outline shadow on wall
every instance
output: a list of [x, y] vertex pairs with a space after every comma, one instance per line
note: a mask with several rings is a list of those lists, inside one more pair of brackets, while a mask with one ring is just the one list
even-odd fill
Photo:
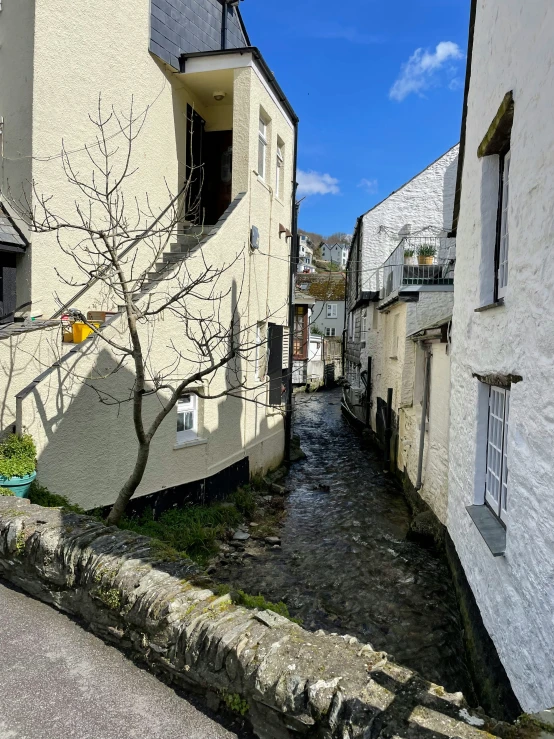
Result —
[[131, 402], [109, 405], [101, 403], [96, 388], [119, 398], [128, 397], [135, 380], [135, 374], [123, 366], [110, 377], [108, 387], [105, 380], [90, 380], [86, 378], [106, 376], [116, 368], [115, 360], [107, 349], [100, 350], [89, 367], [90, 354], [96, 351], [93, 341], [69, 363], [55, 368], [54, 373], [35, 388], [32, 394], [24, 400], [24, 427], [35, 437], [39, 451], [37, 469], [39, 482], [55, 492], [88, 509], [114, 502], [116, 494], [131, 471], [136, 458], [137, 446], [133, 423]]
[[457, 175], [459, 159], [457, 155], [448, 166], [445, 171], [443, 180], [444, 184], [443, 189], [443, 227], [445, 232], [449, 232], [452, 228]]
[[60, 335], [58, 327], [54, 329], [43, 329], [6, 339], [0, 341], [0, 435], [11, 432], [15, 423], [16, 409], [16, 402], [15, 395], [19, 392], [39, 374], [60, 357]]

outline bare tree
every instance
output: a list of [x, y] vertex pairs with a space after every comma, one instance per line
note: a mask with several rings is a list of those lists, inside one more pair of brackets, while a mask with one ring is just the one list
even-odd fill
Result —
[[[76, 316], [91, 328], [98, 342], [108, 346], [116, 361], [110, 376], [124, 368], [131, 369], [133, 381], [124, 397], [91, 383], [101, 402], [107, 405], [132, 404], [132, 415], [138, 450], [133, 470], [121, 488], [107, 522], [117, 524], [144, 476], [154, 435], [185, 392], [208, 399], [230, 395], [263, 403], [263, 382], [248, 388], [244, 368], [252, 359], [251, 326], [241, 326], [240, 303], [244, 273], [244, 255], [239, 252], [226, 264], [208, 264], [201, 244], [203, 237], [200, 198], [190, 183], [203, 174], [201, 162], [190, 168], [187, 180], [174, 196], [168, 186], [165, 207], [153, 206], [148, 192], [141, 198], [128, 196], [129, 183], [138, 171], [133, 162], [133, 147], [143, 128], [148, 111], [135, 116], [132, 104], [128, 115], [118, 114], [113, 107], [105, 115], [99, 98], [98, 112], [89, 118], [95, 130], [95, 140], [77, 153], [89, 163], [84, 175], [75, 160], [76, 154], [62, 146], [60, 158], [67, 181], [76, 193], [71, 213], [57, 212], [54, 195], [42, 195], [36, 183], [32, 183], [32, 200], [9, 200], [34, 233], [54, 233], [60, 249], [74, 262], [76, 277], [68, 278], [60, 271], [56, 272], [63, 283], [79, 290], [77, 297], [98, 282], [106, 304], [118, 306], [126, 329], [116, 334], [98, 326], [81, 313]], [[176, 317], [183, 332], [178, 346], [173, 339], [164, 354], [164, 368], [155, 365], [151, 351], [151, 338], [163, 314]], [[211, 396], [197, 385], [214, 377], [223, 367], [231, 379], [223, 392]], [[154, 396], [159, 400], [159, 409], [153, 418], [145, 411], [145, 399]], [[60, 314], [71, 305], [60, 299]], [[246, 393], [260, 388], [259, 396]]]

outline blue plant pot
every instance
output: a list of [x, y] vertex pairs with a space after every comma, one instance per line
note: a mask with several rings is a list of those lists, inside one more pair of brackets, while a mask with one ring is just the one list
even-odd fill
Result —
[[36, 478], [36, 470], [32, 474], [21, 477], [15, 477], [7, 478], [0, 475], [0, 487], [4, 487], [13, 491], [17, 497], [27, 498], [28, 496], [31, 484]]

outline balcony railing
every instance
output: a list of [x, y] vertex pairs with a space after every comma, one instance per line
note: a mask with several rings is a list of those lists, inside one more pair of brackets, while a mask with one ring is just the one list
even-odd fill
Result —
[[446, 237], [405, 237], [379, 270], [380, 296], [381, 300], [385, 299], [393, 293], [406, 286], [429, 285], [452, 285], [454, 281], [455, 247], [455, 239]]

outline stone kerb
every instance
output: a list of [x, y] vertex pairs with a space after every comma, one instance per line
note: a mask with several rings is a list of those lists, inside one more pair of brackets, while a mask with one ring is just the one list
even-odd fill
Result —
[[157, 542], [136, 534], [106, 526], [91, 517], [30, 505], [28, 500], [0, 497], [0, 575], [34, 596], [83, 620], [96, 634], [142, 658], [155, 673], [185, 689], [203, 692], [213, 705], [215, 699], [246, 716], [260, 739], [290, 739], [297, 736], [349, 739], [356, 737], [460, 737], [464, 739], [490, 739], [491, 733], [505, 737], [514, 729], [470, 714], [461, 694], [447, 694], [442, 688], [426, 682], [414, 672], [394, 664], [385, 653], [375, 651], [351, 637], [307, 632], [296, 624], [272, 612], [245, 609], [234, 605], [228, 595], [219, 597], [204, 586], [202, 573], [191, 560], [166, 561]]

